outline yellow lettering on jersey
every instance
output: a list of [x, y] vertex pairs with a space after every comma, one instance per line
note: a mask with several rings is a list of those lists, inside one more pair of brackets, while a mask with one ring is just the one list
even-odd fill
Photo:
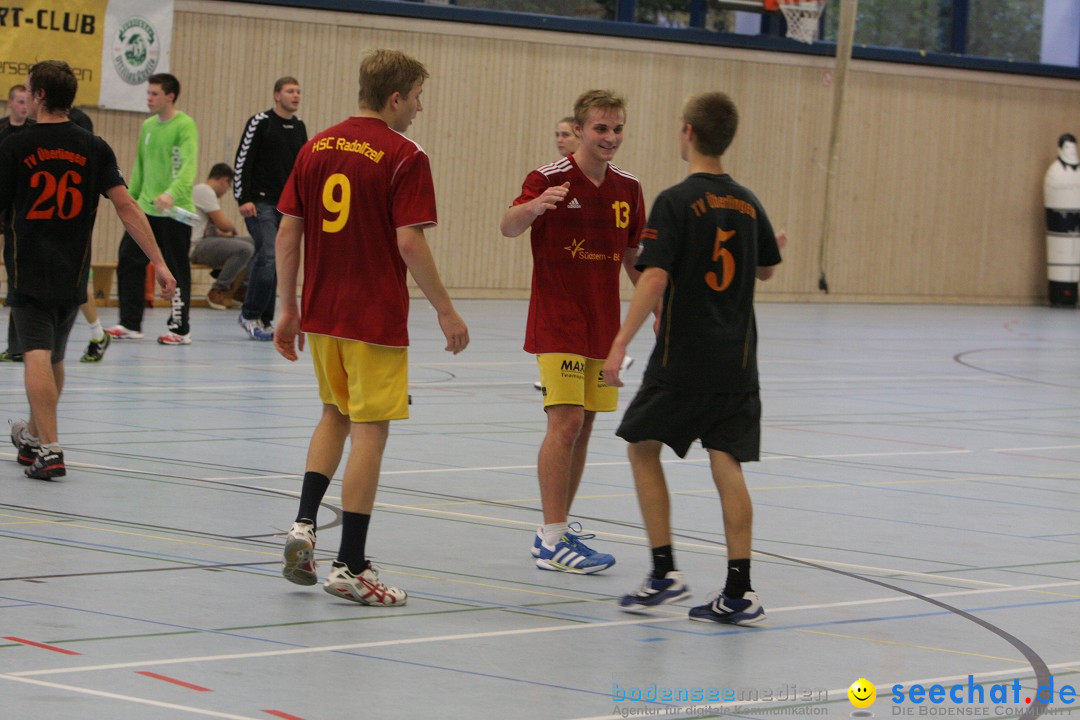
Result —
[[366, 141], [361, 142], [333, 136], [328, 136], [320, 139], [312, 144], [311, 152], [317, 152], [328, 150], [334, 150], [357, 153], [376, 163], [380, 162], [386, 151], [376, 150]]

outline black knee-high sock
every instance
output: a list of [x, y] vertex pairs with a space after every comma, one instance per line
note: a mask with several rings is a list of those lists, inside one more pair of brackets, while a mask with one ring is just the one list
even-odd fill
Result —
[[351, 572], [358, 574], [364, 570], [368, 565], [365, 554], [366, 539], [371, 516], [367, 514], [355, 513], [345, 511], [343, 517], [342, 538], [337, 560], [346, 564]]
[[750, 559], [737, 559], [728, 561], [728, 570], [726, 582], [723, 592], [727, 597], [738, 599], [743, 597], [746, 592], [752, 591], [750, 576]]
[[666, 546], [656, 547], [651, 549], [653, 564], [652, 578], [657, 579], [663, 579], [667, 573], [676, 570], [673, 555], [673, 550], [671, 545], [664, 545]]
[[319, 507], [330, 483], [330, 479], [320, 473], [312, 472], [306, 472], [304, 476], [300, 500], [300, 505], [296, 520], [310, 520], [314, 525]]

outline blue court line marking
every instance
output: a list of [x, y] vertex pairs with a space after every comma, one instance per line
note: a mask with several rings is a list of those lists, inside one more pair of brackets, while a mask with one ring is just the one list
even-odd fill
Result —
[[1034, 536], [985, 530], [980, 528], [967, 528], [950, 525], [929, 523], [898, 519], [894, 517], [873, 516], [865, 514], [846, 513], [829, 510], [820, 510], [804, 507], [797, 507], [755, 500], [755, 505], [777, 509], [802, 513], [813, 513], [836, 517], [851, 518], [876, 522], [887, 522], [918, 527], [954, 531], [962, 533], [975, 533], [1020, 540], [1038, 540], [1048, 542], [1067, 542], [1043, 536]]
[[308, 647], [300, 644], [245, 635], [237, 633], [185, 625], [157, 620], [146, 619], [133, 616], [43, 602], [31, 601], [12, 597], [0, 596], [0, 600], [5, 600], [23, 603], [27, 605], [64, 610], [74, 612], [135, 622], [170, 628], [186, 630], [204, 634], [221, 636], [299, 648]]
[[[610, 691], [599, 691], [553, 683], [548, 683], [535, 680], [470, 670], [460, 667], [453, 667], [402, 659], [398, 659], [342, 650], [333, 653], [354, 657], [447, 672], [507, 682], [584, 694], [604, 698], [609, 702], [615, 702]], [[658, 701], [629, 701], [660, 707], [682, 707], [679, 703], [666, 703]], [[710, 717], [717, 716], [758, 720], [749, 715], [729, 713], [712, 713]]]
[[[0, 537], [9, 537], [16, 539], [47, 540], [76, 548], [108, 550], [122, 552], [139, 557], [171, 559], [200, 565], [211, 564], [228, 564], [222, 560], [213, 560], [138, 549], [132, 547], [103, 544], [52, 536], [18, 532], [16, 531], [4, 530], [0, 532]], [[277, 574], [277, 570], [259, 566], [233, 565], [239, 568], [248, 568], [264, 574]], [[172, 538], [163, 538], [168, 542]], [[240, 551], [247, 548], [236, 548]]]
[[[709, 632], [689, 630], [673, 627], [656, 627], [657, 630], [701, 636], [718, 636], [746, 632], [770, 632], [868, 623], [933, 617], [956, 616], [952, 612], [943, 610], [926, 612], [841, 620], [835, 620], [801, 624], [772, 626], [770, 625], [736, 626], [720, 631]], [[1080, 598], [990, 606], [975, 608], [962, 608], [965, 612], [972, 613], [987, 612], [1053, 605], [1080, 603]], [[649, 627], [647, 624], [638, 627]]]
[[[1080, 509], [1063, 508], [1059, 505], [1047, 505], [1017, 502], [1010, 500], [980, 497], [976, 495], [960, 495], [907, 488], [895, 485], [870, 484], [801, 475], [778, 475], [788, 479], [810, 481], [843, 487], [857, 488], [871, 491], [894, 492], [919, 495], [927, 495], [933, 497], [996, 504], [1007, 504], [1010, 508], [1017, 507], [1032, 508], [1040, 510], [1054, 510], [1080, 514]], [[863, 462], [867, 458], [850, 458], [851, 463], [843, 458], [813, 458], [785, 454], [785, 457], [802, 462], [838, 464], [851, 469], [866, 465], [878, 472], [889, 471], [904, 475], [919, 474], [920, 478], [933, 481], [951, 482], [973, 473], [961, 470], [938, 470], [927, 468], [906, 468], [902, 466], [892, 466], [882, 467]], [[947, 473], [961, 477], [941, 477], [941, 473]], [[753, 475], [769, 473], [754, 472]], [[979, 481], [971, 480], [974, 484]]]

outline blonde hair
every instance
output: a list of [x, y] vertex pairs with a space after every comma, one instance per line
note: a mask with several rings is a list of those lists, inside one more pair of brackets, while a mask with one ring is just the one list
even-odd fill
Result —
[[578, 97], [574, 105], [573, 123], [584, 126], [588, 111], [594, 109], [604, 111], [616, 111], [621, 112], [625, 115], [626, 99], [610, 90], [591, 90], [583, 93]]
[[430, 76], [423, 64], [411, 57], [399, 51], [380, 49], [372, 52], [365, 57], [360, 66], [359, 79], [359, 103], [361, 108], [378, 112], [384, 109], [393, 94], [397, 92], [405, 97], [419, 81], [421, 83]]

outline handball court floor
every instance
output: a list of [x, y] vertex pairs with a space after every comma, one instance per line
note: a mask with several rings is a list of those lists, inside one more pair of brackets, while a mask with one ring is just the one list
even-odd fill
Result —
[[[28, 480], [6, 446], [0, 466], [0, 717], [42, 720], [144, 718], [377, 718], [838, 717], [905, 714], [1080, 715], [1080, 705], [1025, 703], [1039, 684], [1080, 685], [1080, 316], [1076, 311], [1035, 307], [758, 304], [764, 421], [761, 462], [745, 466], [755, 506], [753, 583], [769, 615], [758, 627], [742, 628], [687, 621], [686, 611], [723, 583], [725, 560], [719, 505], [700, 446], [682, 461], [665, 451], [679, 563], [694, 596], [647, 616], [620, 613], [614, 600], [638, 585], [650, 566], [624, 444], [612, 433], [638, 384], [653, 342], [650, 332], [639, 333], [618, 412], [598, 417], [574, 515], [619, 562], [599, 576], [575, 576], [539, 571], [528, 554], [540, 508], [534, 463], [544, 428], [534, 360], [520, 349], [527, 304], [516, 301], [462, 301], [458, 306], [471, 328], [472, 345], [457, 358], [444, 353], [434, 315], [422, 300], [412, 304], [411, 420], [393, 424], [368, 549], [386, 580], [411, 594], [402, 609], [367, 609], [285, 581], [280, 576], [281, 533], [292, 523], [308, 439], [320, 410], [309, 357], [293, 365], [242, 335], [234, 312], [193, 311], [194, 345], [163, 348], [150, 339], [164, 326], [164, 309], [147, 312], [145, 340], [114, 343], [99, 366], [78, 363], [88, 332], [81, 318], [73, 330], [59, 420], [69, 474], [55, 483]], [[892, 686], [967, 684], [969, 675], [984, 686], [1020, 682], [1019, 701], [896, 705]], [[319, 556], [323, 578], [338, 545], [340, 483], [333, 482], [320, 517]], [[21, 365], [2, 365], [0, 375], [5, 420], [26, 415]], [[864, 711], [850, 704], [846, 688], [861, 677], [877, 686], [877, 701]]]

